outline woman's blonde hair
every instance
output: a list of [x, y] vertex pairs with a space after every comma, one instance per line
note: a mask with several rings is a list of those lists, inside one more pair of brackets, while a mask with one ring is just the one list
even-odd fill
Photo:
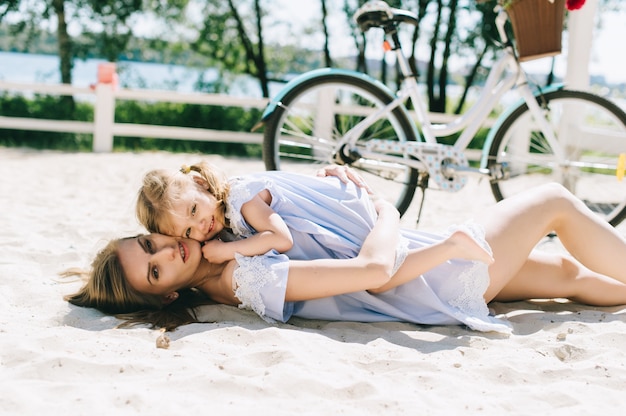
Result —
[[133, 289], [129, 284], [119, 259], [119, 240], [112, 240], [97, 254], [92, 263], [89, 271], [71, 269], [61, 273], [64, 277], [77, 275], [87, 281], [77, 293], [65, 296], [65, 300], [76, 306], [95, 308], [106, 314], [114, 315], [125, 321], [121, 326], [126, 326], [138, 324], [148, 324], [152, 327], [163, 328], [167, 330], [172, 330], [181, 325], [194, 322], [198, 322], [193, 307], [213, 302], [195, 289], [186, 289], [179, 291], [179, 298], [175, 301], [168, 305], [164, 305], [162, 297], [157, 295], [143, 294]]
[[222, 215], [218, 220], [225, 223], [224, 212], [224, 204], [230, 188], [226, 176], [214, 166], [204, 161], [190, 166], [184, 166], [178, 171], [160, 169], [150, 171], [144, 176], [142, 186], [138, 193], [136, 207], [136, 215], [139, 222], [150, 232], [168, 234], [168, 220], [173, 213], [174, 204], [181, 199], [181, 195], [193, 186], [199, 185], [217, 199]]

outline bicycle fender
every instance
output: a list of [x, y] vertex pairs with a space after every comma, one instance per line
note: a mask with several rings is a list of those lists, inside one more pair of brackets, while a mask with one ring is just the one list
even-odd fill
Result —
[[[498, 132], [504, 122], [516, 109], [525, 104], [524, 98], [521, 98], [508, 107], [497, 119], [489, 131], [489, 132], [482, 149], [481, 164], [480, 163], [481, 168], [486, 168], [489, 155], [489, 150], [497, 132]], [[537, 97], [542, 94], [550, 93], [565, 88], [564, 84], [552, 84], [552, 85], [542, 88], [533, 95]]]
[[357, 71], [335, 68], [320, 68], [303, 73], [294, 78], [285, 85], [273, 99], [269, 102], [264, 111], [261, 118], [261, 122], [263, 122], [272, 115], [276, 108], [283, 99], [292, 89], [301, 84], [317, 77], [332, 74], [338, 74], [351, 76], [363, 79], [365, 81], [374, 84], [379, 88], [388, 92], [391, 96], [395, 95], [388, 87], [381, 82], [366, 74]]

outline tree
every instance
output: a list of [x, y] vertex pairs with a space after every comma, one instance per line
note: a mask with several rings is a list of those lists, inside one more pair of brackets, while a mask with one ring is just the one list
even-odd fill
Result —
[[332, 60], [330, 55], [329, 42], [329, 37], [330, 37], [328, 28], [327, 24], [328, 12], [326, 0], [321, 0], [322, 22], [322, 26], [324, 37], [324, 45], [323, 50], [325, 66], [328, 67], [332, 67]]
[[246, 32], [244, 25], [232, 0], [227, 0], [232, 14], [237, 23], [237, 30], [246, 53], [247, 62], [251, 63], [248, 67], [250, 74], [254, 75], [258, 78], [262, 92], [262, 97], [269, 97], [269, 89], [264, 49], [262, 18], [262, 12], [259, 0], [254, 0], [255, 20], [255, 24], [257, 35], [257, 44], [256, 51]]
[[[263, 36], [263, 21], [264, 13], [259, 0], [254, 0], [250, 3], [239, 2], [236, 6], [232, 0], [225, 2], [218, 0], [207, 0], [203, 5], [203, 19], [198, 30], [198, 36], [192, 45], [194, 50], [212, 58], [218, 66], [234, 74], [243, 73], [251, 75], [258, 79], [261, 90], [264, 97], [269, 97], [269, 83], [265, 53], [265, 46]], [[249, 11], [247, 15], [239, 11], [240, 9]]]
[[475, 20], [475, 26], [468, 28], [468, 34], [463, 42], [467, 47], [467, 52], [476, 58], [464, 78], [465, 84], [463, 92], [453, 113], [458, 115], [462, 112], [469, 90], [476, 82], [480, 71], [483, 67], [485, 58], [488, 56], [489, 52], [493, 52], [497, 49], [495, 41], [500, 39], [495, 22], [496, 13], [494, 8], [495, 4], [491, 2], [476, 2], [476, 9], [481, 17]]
[[70, 37], [67, 29], [67, 25], [64, 0], [52, 0], [51, 7], [57, 19], [57, 35], [58, 49], [60, 61], [60, 66], [61, 82], [67, 84], [71, 84], [72, 82], [73, 52], [73, 43]]
[[367, 39], [365, 35], [357, 26], [353, 18], [354, 15], [359, 7], [366, 2], [363, 0], [359, 0], [356, 7], [352, 6], [350, 0], [344, 0], [342, 9], [346, 17], [346, 21], [351, 33], [357, 53], [355, 70], [365, 73], [368, 73], [367, 62], [365, 56], [365, 51], [367, 43]]
[[18, 9], [20, 0], [0, 0], [0, 22], [2, 22], [5, 16], [9, 13], [17, 10]]
[[[72, 84], [71, 73], [74, 59], [90, 56], [103, 57], [111, 61], [116, 61], [122, 52], [126, 50], [129, 41], [133, 35], [133, 18], [149, 10], [159, 13], [167, 19], [180, 18], [180, 13], [189, 0], [7, 0], [0, 3], [0, 17], [11, 11], [20, 11], [18, 20], [15, 24], [23, 30], [35, 33], [42, 27], [53, 27], [56, 32], [60, 65], [61, 83]], [[71, 25], [77, 34], [72, 36], [67, 28]]]
[[[448, 0], [448, 4], [444, 4], [443, 0], [419, 0], [409, 3], [398, 0], [388, 0], [387, 3], [392, 7], [412, 10], [417, 9], [417, 14], [420, 24], [412, 29], [407, 25], [401, 25], [400, 31], [412, 30], [412, 49], [409, 62], [414, 74], [418, 75], [417, 56], [417, 44], [420, 36], [430, 36], [430, 57], [427, 61], [426, 78], [427, 91], [430, 111], [445, 112], [447, 99], [446, 88], [449, 78], [449, 59], [458, 42], [456, 34], [458, 0]], [[368, 70], [365, 52], [367, 38], [360, 33], [353, 22], [352, 16], [356, 10], [350, 7], [350, 0], [344, 0], [344, 11], [352, 30], [354, 42], [358, 51], [356, 69], [364, 73]], [[436, 5], [435, 10], [430, 12], [434, 21], [431, 34], [424, 30], [423, 18], [428, 15], [428, 7], [431, 3]], [[388, 65], [384, 54], [381, 63], [381, 73], [380, 78], [383, 83], [388, 83]], [[359, 0], [358, 5], [364, 3]], [[398, 79], [397, 84], [402, 80]]]
[[[437, 12], [434, 32], [430, 42], [431, 50], [430, 58], [427, 69], [427, 91], [430, 111], [437, 112], [445, 112], [447, 99], [446, 86], [448, 83], [448, 64], [452, 48], [451, 44], [453, 40], [456, 28], [456, 16], [458, 0], [449, 0], [447, 7], [448, 12], [448, 16], [446, 24], [447, 29], [443, 38], [443, 42], [440, 41], [439, 34], [444, 22], [445, 7], [442, 0], [437, 0]], [[443, 50], [441, 57], [441, 65], [438, 71], [435, 65], [438, 50], [438, 46], [442, 43]], [[437, 88], [435, 88], [435, 80], [437, 76]]]
[[432, 0], [417, 0], [417, 13], [418, 21], [421, 23], [414, 27], [412, 37], [412, 44], [411, 53], [409, 61], [409, 64], [414, 74], [419, 75], [418, 61], [417, 54], [417, 44], [421, 31], [421, 24], [426, 14], [428, 5]]

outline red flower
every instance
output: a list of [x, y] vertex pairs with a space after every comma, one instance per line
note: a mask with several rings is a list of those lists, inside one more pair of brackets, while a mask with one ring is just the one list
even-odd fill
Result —
[[568, 10], [577, 10], [581, 8], [584, 5], [585, 1], [586, 0], [567, 0], [566, 2], [566, 6]]

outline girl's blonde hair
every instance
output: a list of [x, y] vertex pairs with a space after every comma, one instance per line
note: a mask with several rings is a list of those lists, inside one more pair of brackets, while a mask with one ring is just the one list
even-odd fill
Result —
[[92, 263], [89, 271], [77, 269], [71, 269], [61, 273], [65, 277], [78, 275], [87, 282], [77, 293], [65, 296], [65, 300], [76, 306], [95, 308], [106, 314], [114, 315], [125, 321], [121, 326], [126, 326], [138, 324], [148, 324], [152, 327], [164, 328], [168, 330], [172, 330], [181, 325], [194, 322], [198, 322], [194, 311], [194, 307], [213, 302], [195, 289], [186, 289], [179, 291], [179, 298], [175, 301], [168, 305], [164, 305], [162, 297], [157, 295], [143, 294], [133, 289], [129, 284], [119, 259], [119, 240], [112, 240], [98, 253]]
[[138, 193], [136, 207], [136, 215], [139, 222], [150, 232], [168, 234], [168, 220], [173, 214], [174, 204], [181, 199], [182, 195], [192, 187], [199, 185], [217, 199], [221, 213], [220, 221], [225, 223], [224, 212], [224, 205], [230, 189], [226, 176], [214, 166], [204, 161], [190, 166], [184, 166], [178, 171], [160, 169], [150, 171], [144, 176], [142, 186]]

